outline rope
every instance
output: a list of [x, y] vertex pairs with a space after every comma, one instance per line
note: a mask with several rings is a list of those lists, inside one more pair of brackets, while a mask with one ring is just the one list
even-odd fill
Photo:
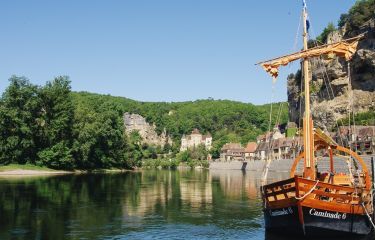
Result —
[[362, 203], [362, 207], [363, 207], [368, 218], [374, 229], [375, 229], [375, 225], [372, 219], [365, 206], [363, 202]]
[[317, 181], [313, 187], [304, 195], [301, 197], [295, 197], [296, 200], [302, 200], [312, 193], [316, 188], [319, 182], [319, 180], [317, 180]]
[[269, 142], [267, 152], [267, 162], [264, 169], [263, 170], [262, 185], [265, 185], [267, 180], [268, 172], [269, 167], [271, 162], [270, 155], [272, 143], [271, 142], [272, 140], [270, 132], [271, 130], [272, 121], [273, 105], [273, 101], [275, 93], [275, 88], [276, 78], [274, 78], [272, 82], [272, 89], [271, 100], [270, 109], [269, 122], [268, 131], [266, 134], [266, 142], [267, 140], [267, 135], [269, 134]]
[[[347, 63], [348, 80], [349, 98], [349, 111], [348, 113], [349, 119], [348, 123], [349, 121], [348, 127], [349, 131], [351, 130], [351, 132], [352, 136], [356, 136], [356, 124], [355, 120], [354, 101], [354, 92], [352, 87], [352, 83], [350, 67], [350, 62]], [[354, 139], [348, 139], [349, 148], [352, 150], [352, 146], [350, 143], [349, 145], [350, 141], [354, 142], [354, 148], [356, 153], [358, 151], [357, 144], [357, 138]], [[352, 116], [353, 120], [353, 127], [351, 128], [351, 120], [350, 116]], [[349, 136], [350, 138], [350, 133]]]
[[297, 47], [298, 41], [300, 30], [300, 28], [302, 20], [302, 13], [301, 11], [300, 17], [298, 23], [299, 23], [298, 26], [296, 34], [295, 39], [293, 46], [293, 52], [296, 51]]

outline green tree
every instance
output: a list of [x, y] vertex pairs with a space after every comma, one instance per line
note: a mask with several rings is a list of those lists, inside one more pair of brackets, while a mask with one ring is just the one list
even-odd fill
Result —
[[201, 144], [196, 147], [192, 149], [189, 149], [188, 151], [191, 158], [197, 160], [206, 160], [208, 155], [208, 151], [206, 150], [205, 145]]
[[75, 111], [74, 132], [75, 139], [74, 142], [74, 158], [76, 159], [78, 168], [89, 169], [100, 168], [123, 167], [131, 167], [126, 160], [125, 151], [126, 139], [124, 136], [123, 127], [123, 123], [121, 119], [111, 106], [106, 104], [99, 107], [97, 112], [94, 111], [86, 106], [78, 106]]
[[189, 162], [187, 161], [191, 160], [191, 158], [188, 151], [185, 151], [181, 152], [176, 155], [176, 159], [180, 162]]
[[126, 158], [129, 163], [129, 166], [134, 167], [140, 167], [143, 157], [142, 146], [141, 148], [142, 142], [142, 138], [138, 131], [132, 131], [129, 135], [128, 139], [128, 143], [126, 147]]
[[20, 77], [12, 76], [9, 81], [9, 85], [3, 94], [0, 103], [0, 127], [1, 131], [0, 138], [0, 162], [4, 164], [13, 163], [23, 164], [27, 162], [33, 163], [35, 161], [37, 152], [38, 133], [38, 129], [40, 125], [40, 100], [38, 96], [39, 90], [37, 86], [33, 85], [24, 77]]
[[331, 33], [336, 30], [336, 29], [335, 25], [331, 22], [326, 26], [328, 27], [325, 27], [322, 33], [317, 37], [317, 41], [324, 44], [327, 42], [328, 35]]
[[358, 0], [351, 8], [348, 13], [342, 14], [338, 23], [339, 26], [342, 27], [345, 25], [347, 26], [347, 31], [350, 32], [357, 30], [366, 22], [372, 18], [374, 18], [375, 6], [375, 0]]
[[74, 116], [74, 109], [70, 93], [71, 93], [70, 82], [68, 77], [59, 77], [51, 81], [46, 83], [46, 85], [40, 89], [39, 94], [41, 101], [40, 131], [41, 135], [39, 144], [40, 150], [38, 162], [39, 164], [54, 168], [70, 169], [74, 167], [74, 162], [71, 154], [71, 150], [73, 141], [73, 137], [72, 133]]

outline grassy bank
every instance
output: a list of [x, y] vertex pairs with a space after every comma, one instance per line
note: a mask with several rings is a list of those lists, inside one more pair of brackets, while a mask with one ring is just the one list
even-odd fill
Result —
[[42, 171], [48, 171], [55, 172], [56, 170], [47, 167], [41, 166], [39, 166], [31, 164], [11, 164], [7, 165], [0, 165], [0, 172], [12, 171], [17, 170], [25, 170]]

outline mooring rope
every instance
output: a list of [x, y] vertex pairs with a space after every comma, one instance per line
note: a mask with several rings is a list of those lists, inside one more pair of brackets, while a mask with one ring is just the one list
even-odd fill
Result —
[[295, 197], [295, 199], [300, 200], [302, 200], [312, 193], [316, 188], [319, 182], [319, 180], [317, 180], [316, 184], [310, 189], [311, 190], [307, 192], [304, 196], [300, 197]]
[[375, 225], [372, 219], [365, 206], [363, 202], [362, 203], [362, 207], [363, 207], [368, 218], [374, 229], [375, 229]]

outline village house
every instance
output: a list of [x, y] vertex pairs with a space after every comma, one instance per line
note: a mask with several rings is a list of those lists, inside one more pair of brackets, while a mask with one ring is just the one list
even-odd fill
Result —
[[209, 133], [205, 135], [202, 135], [199, 131], [198, 129], [194, 129], [191, 134], [186, 136], [184, 135], [182, 136], [181, 141], [181, 146], [180, 151], [185, 151], [199, 146], [200, 145], [204, 145], [206, 149], [206, 150], [210, 150], [212, 146], [212, 137]]
[[293, 158], [297, 156], [301, 149], [301, 137], [285, 137], [285, 134], [282, 134], [278, 128], [274, 128], [273, 132], [269, 132], [265, 134], [258, 136], [257, 141], [258, 145], [254, 154], [254, 158], [258, 160], [266, 160], [268, 156], [274, 159], [282, 159]]
[[273, 152], [272, 158], [275, 159], [286, 159], [295, 158], [299, 153], [301, 149], [301, 143], [302, 139], [299, 137], [289, 137], [285, 138], [281, 138], [274, 140], [271, 144]]
[[[257, 141], [257, 147], [253, 157], [258, 160], [266, 160], [269, 156], [273, 159], [288, 159], [297, 157], [303, 148], [303, 142], [301, 137], [291, 136], [285, 137], [285, 135], [281, 134], [279, 130], [275, 128], [273, 132], [269, 132], [265, 134], [258, 136]], [[336, 142], [345, 147], [351, 149], [361, 155], [375, 154], [375, 126], [340, 126], [336, 133], [329, 132], [327, 134], [333, 138]]]
[[249, 142], [246, 147], [245, 150], [245, 160], [254, 160], [255, 158], [255, 154], [257, 147], [257, 143], [253, 142]]
[[220, 156], [220, 160], [223, 161], [230, 161], [234, 160], [243, 161], [245, 160], [245, 148], [242, 147], [240, 143], [226, 143], [221, 149]]
[[272, 142], [277, 139], [282, 138], [284, 138], [285, 135], [283, 133], [282, 135], [280, 131], [276, 126], [273, 130], [273, 132], [268, 132], [262, 135], [259, 135], [257, 138], [257, 148], [255, 152], [255, 159], [261, 160], [265, 160], [273, 150], [272, 146]]
[[260, 142], [259, 143], [255, 152], [255, 159], [260, 160], [265, 160], [267, 157], [270, 151], [270, 147], [268, 142], [262, 142], [264, 141]]
[[366, 154], [375, 154], [375, 126], [340, 126], [335, 136], [333, 137], [335, 141], [344, 146], [353, 150], [361, 155]]

